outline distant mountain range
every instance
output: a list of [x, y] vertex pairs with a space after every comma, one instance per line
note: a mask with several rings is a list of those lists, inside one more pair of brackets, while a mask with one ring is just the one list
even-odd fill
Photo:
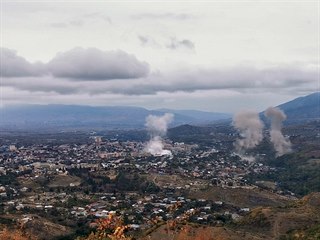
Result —
[[[229, 124], [233, 115], [229, 113], [223, 113], [209, 112], [194, 110], [179, 110], [165, 109], [149, 110], [139, 107], [127, 107], [123, 106], [105, 107], [80, 106], [76, 105], [22, 105], [20, 106], [13, 106], [0, 108], [0, 127], [8, 129], [48, 129], [62, 130], [81, 129], [125, 129], [144, 128], [145, 119], [149, 114], [160, 115], [167, 112], [175, 114], [174, 123], [170, 126], [176, 126], [186, 124], [196, 125], [213, 123], [219, 121], [225, 121]], [[278, 106], [281, 109], [286, 113], [287, 117], [286, 123], [292, 124], [307, 121], [320, 119], [320, 91], [307, 96], [298, 98]]]
[[280, 109], [284, 111], [287, 116], [286, 124], [287, 123], [300, 123], [305, 121], [320, 120], [320, 92], [318, 92], [302, 97], [300, 97], [286, 103], [282, 104], [278, 106]]
[[174, 114], [174, 122], [171, 126], [175, 126], [183, 124], [202, 124], [230, 118], [233, 115], [225, 113], [219, 113], [190, 110], [173, 110], [169, 109], [149, 110], [139, 107], [120, 107], [116, 106], [112, 107], [98, 107], [69, 105], [24, 105], [20, 106], [13, 106], [0, 109], [1, 116], [0, 121], [0, 127], [23, 129], [43, 128], [72, 129], [102, 129], [100, 128], [112, 129], [121, 128], [121, 129], [144, 128], [145, 119], [149, 114], [160, 115], [169, 112]]

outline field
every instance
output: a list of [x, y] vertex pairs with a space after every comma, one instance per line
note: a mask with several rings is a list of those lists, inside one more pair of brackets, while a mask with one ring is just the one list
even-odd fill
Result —
[[251, 208], [259, 206], [283, 206], [290, 202], [291, 200], [284, 196], [279, 195], [270, 191], [255, 188], [251, 189], [237, 188], [223, 188], [214, 186], [210, 186], [205, 189], [196, 191], [190, 191], [188, 196], [191, 198], [199, 198], [216, 201], [221, 201], [235, 206], [242, 207], [247, 207]]

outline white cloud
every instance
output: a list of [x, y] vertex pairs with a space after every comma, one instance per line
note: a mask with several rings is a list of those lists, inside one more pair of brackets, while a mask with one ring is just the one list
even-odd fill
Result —
[[97, 80], [120, 79], [138, 78], [146, 76], [149, 71], [149, 65], [145, 62], [140, 62], [134, 55], [130, 55], [125, 52], [119, 50], [115, 51], [104, 51], [94, 48], [82, 49], [84, 48], [76, 48], [66, 52], [57, 54], [48, 64], [49, 71], [56, 77], [68, 78], [82, 80]]
[[[240, 92], [261, 91], [269, 92], [286, 91], [296, 92], [302, 89], [312, 91], [318, 80], [318, 75], [317, 68], [309, 65], [305, 66], [290, 65], [276, 66], [265, 68], [259, 68], [251, 66], [240, 66], [229, 68], [206, 68], [189, 65], [181, 68], [176, 67], [170, 71], [157, 71], [149, 74], [149, 67], [146, 63], [138, 61], [135, 57], [126, 53], [118, 51], [114, 51], [104, 52], [97, 49], [87, 49], [77, 48], [58, 55], [42, 68], [41, 72], [33, 75], [25, 74], [26, 71], [17, 72], [21, 64], [17, 64], [18, 68], [15, 68], [15, 63], [20, 61], [12, 61], [11, 68], [16, 70], [15, 74], [12, 74], [3, 79], [3, 85], [33, 92], [39, 91], [50, 92], [56, 92], [60, 94], [69, 94], [77, 92], [89, 93], [93, 95], [100, 94], [147, 95], [155, 95], [160, 92], [191, 92], [209, 90], [231, 90]], [[36, 76], [43, 72], [44, 67], [46, 70], [46, 76]], [[31, 68], [33, 65], [24, 60], [23, 63]], [[10, 68], [4, 72], [14, 72]]]
[[22, 77], [46, 75], [50, 74], [58, 78], [64, 78], [82, 80], [100, 80], [121, 79], [125, 79], [145, 77], [149, 72], [149, 65], [145, 62], [139, 61], [135, 56], [119, 50], [115, 51], [104, 51], [94, 48], [90, 48], [86, 49], [82, 48], [76, 48], [62, 53], [58, 53], [48, 64], [38, 63], [32, 64], [22, 57], [18, 56], [15, 51], [1, 47], [1, 75], [5, 77]]
[[29, 62], [24, 58], [17, 55], [16, 51], [10, 49], [4, 48], [0, 48], [0, 59], [1, 57], [0, 68], [1, 76], [4, 77], [14, 77], [33, 76], [37, 76], [42, 74], [44, 70], [44, 65], [40, 63], [31, 63]]

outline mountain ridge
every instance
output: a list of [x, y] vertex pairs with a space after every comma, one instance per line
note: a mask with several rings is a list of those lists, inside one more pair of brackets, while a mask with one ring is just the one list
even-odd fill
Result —
[[189, 112], [188, 114], [174, 110], [167, 111], [151, 110], [142, 107], [122, 106], [100, 106], [96, 107], [92, 106], [74, 105], [50, 104], [48, 105], [20, 105], [0, 109], [1, 113], [0, 126], [32, 127], [36, 124], [36, 127], [72, 127], [89, 128], [93, 127], [114, 128], [144, 128], [145, 120], [146, 117], [151, 114], [156, 115], [161, 115], [167, 112], [172, 112], [175, 116], [172, 126], [175, 126], [183, 124], [199, 124], [223, 119], [230, 118], [232, 114], [205, 112], [206, 118], [200, 117], [201, 111], [197, 111], [193, 112], [194, 116]]
[[288, 123], [292, 123], [301, 122], [306, 120], [310, 121], [311, 120], [319, 120], [320, 118], [320, 92], [316, 92], [305, 96], [299, 97], [292, 100], [288, 102], [278, 105], [277, 107], [284, 111], [287, 116], [287, 118], [286, 122]]
[[[0, 108], [0, 127], [12, 129], [37, 129], [42, 128], [69, 129], [97, 129], [101, 128], [108, 129], [141, 129], [145, 127], [145, 119], [149, 114], [157, 115], [161, 115], [167, 112], [175, 114], [174, 122], [169, 127], [187, 124], [192, 125], [208, 125], [219, 122], [224, 122], [226, 125], [231, 123], [232, 114], [228, 113], [200, 111], [201, 110], [179, 110], [162, 108], [162, 109], [149, 110], [143, 107], [129, 106], [95, 106], [55, 104], [41, 105], [32, 104], [30, 105], [18, 105]], [[308, 121], [320, 120], [320, 92], [316, 92], [306, 96], [296, 98], [290, 101], [277, 106], [288, 116], [284, 124], [297, 124]], [[260, 112], [261, 118], [267, 122], [264, 116], [264, 112]]]

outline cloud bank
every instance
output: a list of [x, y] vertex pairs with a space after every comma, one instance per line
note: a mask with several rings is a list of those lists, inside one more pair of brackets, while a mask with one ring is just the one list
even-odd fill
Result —
[[213, 90], [229, 90], [242, 93], [249, 92], [292, 92], [301, 91], [310, 92], [315, 91], [315, 84], [318, 80], [317, 68], [313, 66], [282, 65], [265, 68], [259, 68], [252, 66], [238, 66], [226, 68], [214, 68], [194, 66], [176, 66], [174, 70], [161, 71], [157, 70], [151, 71], [148, 63], [139, 60], [134, 56], [122, 51], [104, 51], [93, 48], [77, 48], [58, 54], [47, 63], [32, 63], [20, 56], [13, 50], [1, 48], [1, 67], [2, 85], [30, 92], [55, 92], [61, 94], [71, 94], [80, 92], [92, 95], [103, 94], [114, 94], [131, 96], [154, 95], [161, 93], [191, 92]]
[[149, 71], [149, 65], [145, 62], [139, 61], [135, 56], [119, 50], [115, 51], [104, 51], [94, 48], [75, 48], [66, 52], [59, 53], [50, 61], [46, 64], [40, 63], [33, 64], [16, 54], [13, 50], [2, 48], [1, 51], [1, 72], [3, 77], [25, 77], [32, 76], [51, 75], [57, 78], [64, 78], [80, 80], [99, 80], [122, 79], [130, 79], [144, 77], [148, 75]]
[[147, 63], [141, 62], [134, 56], [122, 51], [103, 51], [93, 48], [84, 49], [82, 48], [76, 48], [67, 52], [59, 54], [48, 63], [48, 70], [56, 77], [76, 79], [102, 80], [115, 79], [126, 79], [143, 77], [147, 75], [149, 71], [149, 67]]
[[20, 56], [18, 56], [16, 51], [10, 49], [4, 48], [0, 48], [1, 60], [0, 69], [1, 77], [19, 77], [38, 76], [42, 75], [44, 72], [44, 64], [40, 63], [35, 63], [33, 64], [29, 62], [24, 58]]

